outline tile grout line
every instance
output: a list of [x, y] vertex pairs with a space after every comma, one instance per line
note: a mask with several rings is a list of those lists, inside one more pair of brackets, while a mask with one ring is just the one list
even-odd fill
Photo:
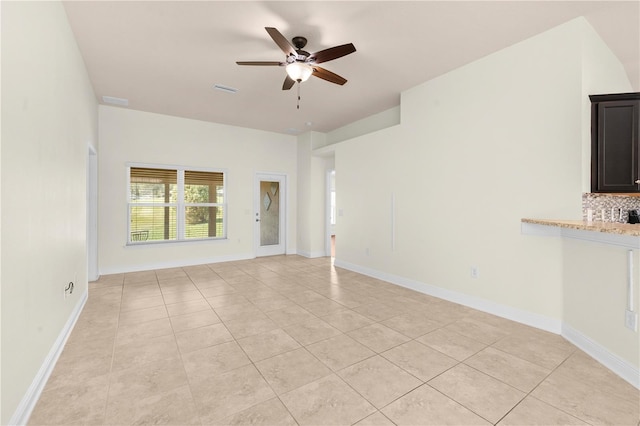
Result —
[[[258, 373], [262, 379], [269, 387], [275, 396], [280, 402], [285, 409], [294, 420], [298, 424], [298, 422], [288, 408], [280, 398], [278, 394], [269, 382], [264, 376], [262, 372], [255, 364], [254, 360], [253, 360], [241, 345], [240, 345], [232, 334], [232, 337], [234, 337], [234, 340], [238, 346], [243, 352], [253, 367]], [[261, 403], [261, 402], [258, 403], [246, 408], [249, 409]], [[252, 304], [254, 303], [251, 300], [248, 301]], [[239, 412], [239, 413], [245, 411], [246, 409]], [[251, 337], [250, 335], [245, 337]]]
[[570, 416], [586, 423], [591, 424], [590, 422], [584, 419], [578, 417], [567, 412], [561, 408], [535, 397], [532, 393], [543, 383], [567, 361], [576, 351], [575, 347], [574, 350], [559, 364], [555, 367], [538, 383], [513, 407], [501, 418], [496, 423], [496, 424], [501, 421], [528, 397], [530, 397], [542, 402]]
[[114, 365], [117, 342], [120, 326], [120, 318], [122, 306], [124, 295], [125, 279], [126, 275], [123, 274], [120, 296], [120, 300], [117, 319], [116, 322], [116, 328], [114, 337], [109, 370], [109, 374], [104, 407], [103, 414], [103, 420], [106, 424], [107, 418], [107, 411], [109, 403], [109, 396], [111, 387], [111, 383], [113, 376], [113, 365]]
[[[430, 385], [431, 381], [462, 364], [475, 371], [523, 393], [523, 397], [508, 410], [496, 423], [500, 422], [529, 397], [553, 407], [566, 415], [582, 420], [581, 418], [571, 414], [551, 403], [546, 402], [535, 397], [533, 393], [555, 373], [571, 359], [579, 350], [573, 345], [570, 353], [557, 365], [553, 368], [527, 392], [521, 390], [499, 378], [466, 363], [472, 358], [489, 348], [511, 356], [519, 360], [544, 368], [536, 363], [523, 358], [518, 355], [496, 348], [495, 345], [513, 335], [517, 335], [517, 331], [513, 331], [489, 344], [482, 342], [483, 347], [462, 360], [455, 359], [456, 363], [452, 366], [425, 381], [417, 377], [390, 359], [386, 358], [383, 354], [410, 342], [414, 342], [451, 358], [453, 358], [442, 351], [416, 340], [438, 330], [444, 330], [447, 326], [470, 316], [476, 311], [465, 311], [460, 318], [444, 323], [437, 328], [414, 338], [405, 334], [401, 331], [382, 323], [389, 319], [401, 316], [405, 313], [378, 320], [363, 314], [356, 310], [360, 307], [379, 303], [385, 305], [377, 295], [358, 305], [352, 306], [350, 293], [357, 300], [363, 300], [367, 297], [367, 287], [359, 284], [349, 288], [350, 283], [359, 283], [360, 281], [349, 281], [359, 277], [356, 275], [340, 276], [341, 285], [337, 279], [333, 264], [330, 263], [331, 273], [323, 272], [326, 266], [320, 266], [318, 261], [307, 265], [309, 268], [299, 268], [303, 261], [293, 260], [292, 264], [279, 258], [277, 262], [264, 262], [248, 264], [239, 261], [236, 266], [228, 266], [229, 273], [234, 274], [233, 270], [241, 271], [246, 277], [268, 288], [275, 293], [291, 301], [293, 306], [311, 314], [313, 318], [326, 322], [323, 318], [332, 314], [320, 316], [308, 310], [299, 302], [288, 298], [285, 294], [290, 291], [291, 286], [296, 285], [300, 286], [301, 291], [309, 291], [320, 295], [323, 299], [342, 305], [342, 309], [361, 315], [373, 322], [346, 332], [338, 329], [338, 335], [325, 338], [305, 345], [286, 332], [285, 327], [290, 327], [301, 324], [307, 321], [296, 322], [282, 326], [278, 321], [276, 330], [281, 330], [301, 347], [270, 356], [268, 359], [302, 348], [315, 359], [330, 370], [327, 376], [334, 375], [338, 378], [358, 395], [374, 407], [376, 412], [387, 418], [381, 410], [422, 386], [427, 385], [450, 400], [474, 413], [484, 419], [484, 417]], [[340, 376], [339, 371], [370, 359], [376, 356], [379, 356], [404, 372], [417, 379], [421, 384], [399, 396], [379, 409]], [[342, 367], [336, 371], [332, 369], [307, 348], [312, 345], [338, 336], [345, 336], [372, 350], [373, 354], [365, 358]], [[379, 324], [409, 339], [405, 342], [398, 343], [380, 352], [372, 349], [347, 334], [375, 324]], [[127, 286], [127, 275], [123, 274], [122, 281], [120, 285], [118, 311], [116, 322], [115, 334], [113, 338], [109, 368], [108, 384], [106, 388], [106, 396], [102, 414], [105, 422], [110, 401], [109, 394], [113, 383], [115, 359], [118, 337], [122, 331], [123, 324], [121, 323]], [[243, 347], [239, 344], [239, 340], [227, 327], [226, 322], [221, 319], [210, 301], [204, 295], [202, 290], [184, 268], [180, 268], [187, 276], [191, 284], [195, 286], [200, 296], [205, 299], [206, 304], [218, 319], [230, 336], [235, 345], [240, 348], [247, 358], [250, 364], [257, 370], [261, 377], [288, 412], [291, 417], [295, 418], [267, 380]], [[191, 399], [195, 406], [195, 401], [191, 387], [191, 382], [185, 368], [183, 353], [177, 343], [177, 333], [171, 320], [174, 316], [169, 315], [166, 294], [162, 290], [158, 270], [154, 270], [155, 284], [159, 289], [162, 297], [164, 310], [167, 316], [182, 365], [182, 369], [187, 378]], [[344, 305], [336, 299], [332, 299], [326, 295], [328, 290], [323, 290], [322, 280], [329, 286], [337, 286], [349, 292], [343, 300], [353, 307]], [[263, 299], [259, 298], [254, 300], [248, 299], [247, 301], [264, 315], [273, 321], [268, 313], [287, 308], [263, 310], [254, 302]], [[234, 288], [239, 295], [247, 291], [246, 287], [242, 290], [238, 289], [232, 284], [228, 283], [218, 272], [207, 265], [204, 265], [213, 273], [220, 277], [225, 284]], [[277, 285], [271, 286], [280, 279], [286, 281], [287, 290], [281, 290]], [[402, 303], [400, 298], [407, 298], [405, 292], [398, 292], [393, 298], [398, 298], [398, 303]], [[486, 322], [480, 318], [473, 321], [478, 321], [494, 327], [503, 328], [498, 326], [493, 322]], [[259, 402], [239, 411], [235, 415], [256, 406]], [[196, 414], [202, 424], [202, 418], [196, 404]], [[428, 304], [428, 299], [421, 299], [415, 303]], [[362, 284], [368, 284], [368, 280], [362, 279]], [[241, 275], [231, 275], [227, 278], [239, 277]], [[451, 330], [447, 330], [448, 333], [460, 334]], [[305, 273], [311, 279], [305, 280]], [[180, 315], [190, 315], [189, 311]], [[274, 275], [270, 275], [267, 271], [272, 271]], [[372, 413], [362, 418], [369, 417]], [[282, 274], [275, 271], [283, 271]], [[218, 344], [206, 347], [217, 346]], [[242, 265], [247, 265], [243, 269]], [[262, 332], [253, 335], [262, 334]]]
[[[195, 399], [191, 380], [189, 379], [189, 375], [186, 369], [184, 361], [183, 353], [178, 344], [178, 340], [174, 326], [170, 316], [168, 310], [167, 311], [168, 317], [170, 325], [172, 329], [174, 338], [179, 355], [181, 363], [182, 369], [184, 372], [188, 387], [191, 400], [195, 409], [196, 414], [201, 425], [204, 425], [200, 411], [199, 407]], [[181, 269], [185, 273], [194, 286], [195, 284], [186, 271], [182, 267]], [[161, 289], [161, 291], [164, 301], [164, 294]], [[199, 292], [201, 290], [196, 286]], [[165, 310], [166, 308], [166, 301], [165, 303]]]

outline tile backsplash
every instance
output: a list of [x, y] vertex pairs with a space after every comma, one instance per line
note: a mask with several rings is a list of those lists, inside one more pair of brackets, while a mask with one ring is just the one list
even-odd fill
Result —
[[609, 194], [590, 193], [583, 193], [582, 200], [582, 208], [583, 220], [588, 220], [588, 210], [591, 209], [593, 221], [601, 221], [604, 213], [604, 222], [628, 222], [628, 211], [634, 209], [640, 210], [640, 197], [636, 196]]

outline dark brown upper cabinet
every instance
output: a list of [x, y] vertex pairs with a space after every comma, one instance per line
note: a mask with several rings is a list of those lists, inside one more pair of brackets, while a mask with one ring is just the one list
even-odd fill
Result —
[[591, 168], [591, 192], [620, 193], [629, 193], [640, 192], [640, 143], [639, 139], [640, 107], [640, 93], [624, 93], [622, 94], [590, 95], [591, 105], [591, 132], [592, 140], [591, 149], [592, 153]]

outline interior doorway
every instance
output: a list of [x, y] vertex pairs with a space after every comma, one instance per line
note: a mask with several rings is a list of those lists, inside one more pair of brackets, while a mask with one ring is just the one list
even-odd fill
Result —
[[255, 192], [256, 196], [255, 203], [255, 249], [257, 257], [286, 254], [286, 176], [281, 174], [275, 174], [257, 173], [255, 181]]
[[334, 169], [329, 170], [327, 170], [326, 181], [327, 194], [326, 195], [326, 204], [327, 208], [326, 215], [326, 224], [325, 228], [326, 230], [325, 249], [326, 255], [335, 258], [336, 224], [336, 215], [337, 211], [336, 202], [336, 180], [335, 178], [336, 174]]

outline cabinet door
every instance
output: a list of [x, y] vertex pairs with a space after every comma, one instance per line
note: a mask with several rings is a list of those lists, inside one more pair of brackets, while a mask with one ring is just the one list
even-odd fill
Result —
[[640, 178], [638, 140], [640, 101], [619, 101], [599, 102], [598, 107], [598, 118], [597, 122], [598, 132], [597, 140], [598, 162], [598, 175], [597, 184], [599, 192], [638, 192], [640, 187], [636, 182]]

